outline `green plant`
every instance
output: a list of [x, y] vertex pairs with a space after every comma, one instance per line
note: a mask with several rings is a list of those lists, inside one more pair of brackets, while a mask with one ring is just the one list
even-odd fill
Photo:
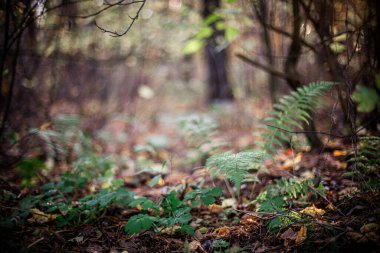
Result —
[[41, 160], [35, 157], [28, 159], [23, 159], [23, 160], [19, 162], [18, 166], [21, 172], [22, 178], [23, 178], [21, 184], [24, 186], [30, 187], [32, 184], [33, 179], [37, 172], [38, 172], [43, 169], [47, 169], [45, 163]]
[[257, 170], [261, 168], [266, 168], [262, 164], [262, 159], [270, 154], [275, 154], [278, 148], [282, 147], [283, 142], [289, 141], [289, 136], [295, 128], [302, 128], [302, 122], [307, 123], [310, 119], [315, 107], [319, 104], [316, 98], [320, 97], [324, 92], [332, 88], [335, 83], [329, 82], [319, 82], [317, 83], [312, 83], [306, 86], [301, 87], [294, 91], [289, 95], [283, 97], [278, 104], [274, 104], [274, 109], [269, 113], [270, 117], [266, 118], [265, 132], [261, 132], [262, 140], [258, 145], [258, 151], [248, 151], [235, 154], [225, 153], [211, 156], [207, 161], [206, 166], [217, 174], [221, 174], [227, 179], [231, 180], [236, 187], [239, 196], [241, 183], [253, 174], [249, 173], [253, 169]]
[[[357, 153], [353, 152], [349, 155], [352, 157], [348, 160], [348, 163], [353, 164], [353, 170], [345, 174], [345, 176], [351, 176], [362, 179], [365, 179], [366, 176], [369, 176], [373, 173], [379, 172], [380, 164], [380, 137], [376, 136], [370, 136], [364, 137], [364, 136], [359, 138], [359, 144], [357, 149]], [[361, 185], [364, 189], [380, 189], [380, 180], [371, 177], [367, 180], [365, 180], [365, 184]]]
[[278, 148], [282, 147], [284, 142], [290, 142], [290, 136], [295, 129], [303, 129], [302, 123], [308, 124], [312, 116], [311, 115], [319, 104], [318, 98], [322, 96], [326, 91], [331, 89], [335, 84], [332, 82], [317, 82], [304, 86], [300, 87], [289, 95], [287, 95], [280, 99], [279, 102], [273, 105], [274, 109], [269, 112], [269, 116], [264, 120], [265, 122], [264, 131], [261, 133], [262, 141], [257, 144], [259, 149], [271, 154], [276, 154]]
[[257, 211], [259, 212], [270, 213], [278, 216], [270, 220], [267, 224], [267, 226], [270, 232], [276, 232], [280, 228], [284, 227], [291, 224], [298, 218], [297, 214], [286, 209], [290, 206], [291, 200], [294, 200], [307, 197], [310, 193], [317, 196], [324, 196], [324, 191], [322, 183], [316, 188], [315, 188], [312, 180], [306, 180], [302, 181], [297, 178], [291, 178], [289, 179], [281, 179], [277, 180], [271, 185], [267, 186], [266, 190], [259, 194], [259, 195], [253, 203], [258, 204]]
[[215, 240], [212, 244], [212, 248], [216, 250], [212, 251], [215, 253], [219, 253], [226, 252], [222, 249], [229, 247], [230, 245], [231, 244], [223, 240]]
[[240, 195], [240, 188], [243, 181], [250, 175], [252, 170], [257, 170], [261, 167], [258, 166], [265, 155], [263, 152], [247, 151], [235, 154], [225, 153], [214, 155], [207, 159], [206, 165], [211, 171], [213, 175], [221, 175], [225, 178], [231, 180], [235, 185], [237, 189], [237, 195]]
[[219, 148], [220, 148], [220, 144], [215, 141], [218, 126], [212, 118], [206, 117], [199, 115], [191, 115], [180, 119], [179, 125], [186, 142], [188, 146], [195, 149], [198, 153], [197, 160], [201, 159]]
[[134, 234], [143, 230], [147, 230], [153, 227], [157, 231], [161, 231], [164, 229], [170, 229], [174, 232], [178, 232], [191, 235], [194, 235], [194, 228], [188, 224], [192, 220], [191, 209], [198, 206], [202, 203], [209, 205], [215, 202], [217, 197], [221, 196], [222, 192], [222, 188], [206, 188], [204, 189], [193, 190], [187, 193], [182, 200], [177, 195], [175, 191], [163, 196], [164, 198], [159, 206], [143, 196], [136, 199], [128, 204], [132, 207], [140, 206], [142, 211], [138, 214], [131, 217], [125, 227], [125, 231], [129, 234]]

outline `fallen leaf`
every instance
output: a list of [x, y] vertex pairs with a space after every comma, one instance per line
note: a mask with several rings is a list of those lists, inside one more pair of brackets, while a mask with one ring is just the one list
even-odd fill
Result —
[[289, 159], [285, 160], [284, 165], [283, 163], [282, 168], [286, 170], [294, 168], [294, 169], [298, 169], [295, 167], [301, 162], [302, 158], [302, 153], [298, 153], [295, 157], [290, 157]]
[[37, 223], [41, 224], [52, 221], [56, 219], [57, 215], [53, 214], [47, 214], [43, 212], [36, 208], [32, 208], [31, 211], [32, 217], [27, 220], [30, 223]]
[[296, 233], [294, 232], [292, 228], [287, 229], [283, 234], [282, 233], [280, 237], [285, 240], [288, 239], [292, 240], [296, 237]]
[[218, 228], [214, 230], [214, 234], [219, 237], [225, 237], [229, 235], [230, 233], [230, 228], [228, 227], [220, 227], [222, 228]]
[[200, 249], [201, 245], [199, 241], [193, 240], [195, 241], [190, 242], [189, 245], [189, 250], [192, 251], [196, 251], [199, 247]]
[[347, 236], [352, 240], [357, 243], [364, 243], [368, 241], [368, 240], [363, 234], [356, 232], [347, 232]]
[[51, 122], [45, 122], [47, 123], [43, 123], [40, 127], [41, 132], [42, 131], [46, 130], [51, 126]]
[[360, 229], [360, 232], [364, 234], [365, 233], [373, 232], [377, 232], [379, 228], [379, 225], [375, 223], [364, 224]]
[[295, 242], [297, 243], [295, 244], [299, 244], [303, 242], [307, 237], [307, 230], [306, 226], [302, 226], [298, 232], [297, 233]]
[[181, 228], [180, 226], [176, 225], [175, 225], [172, 227], [163, 228], [161, 231], [161, 233], [169, 235], [174, 235], [176, 230]]
[[236, 200], [237, 199], [231, 198], [226, 198], [228, 199], [224, 199], [222, 202], [222, 205], [220, 205], [224, 208], [226, 208], [231, 207], [236, 208], [237, 205]]
[[333, 153], [334, 158], [335, 157], [344, 156], [348, 153], [347, 152], [343, 150], [334, 150]]
[[311, 206], [307, 207], [300, 211], [301, 213], [309, 215], [313, 217], [320, 216], [324, 215], [325, 213], [326, 212], [322, 209], [320, 209], [314, 206], [314, 204]]
[[215, 213], [219, 213], [223, 211], [223, 207], [220, 205], [214, 204], [212, 204], [208, 206], [208, 208], [211, 212]]
[[375, 232], [368, 232], [370, 233], [367, 233], [366, 232], [365, 237], [372, 241], [376, 243], [379, 239], [379, 235]]

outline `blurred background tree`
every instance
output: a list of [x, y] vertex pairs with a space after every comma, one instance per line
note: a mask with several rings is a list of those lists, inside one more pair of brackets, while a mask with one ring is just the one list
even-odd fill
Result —
[[[332, 134], [341, 135], [355, 133], [358, 126], [363, 125], [371, 131], [378, 132], [379, 106], [379, 43], [379, 3], [368, 0], [354, 1], [341, 0], [237, 1], [232, 0], [192, 1], [173, 0], [165, 1], [81, 1], [41, 0], [29, 1], [5, 0], [0, 3], [0, 45], [1, 49], [0, 70], [1, 136], [7, 136], [14, 131], [23, 136], [31, 127], [38, 127], [59, 113], [77, 113], [86, 118], [84, 129], [94, 131], [106, 125], [111, 116], [119, 113], [138, 121], [148, 121], [156, 124], [162, 113], [204, 110], [209, 102], [234, 99], [234, 105], [240, 110], [234, 119], [225, 121], [242, 123], [245, 116], [249, 122], [243, 126], [251, 130], [278, 96], [309, 82], [323, 80], [332, 80], [340, 82], [337, 98], [331, 97], [331, 109], [315, 120], [319, 124], [307, 126], [308, 138], [314, 148], [321, 148], [322, 141], [315, 131], [329, 128]], [[339, 109], [335, 104], [336, 100], [340, 105]], [[329, 121], [331, 113], [333, 120]]]

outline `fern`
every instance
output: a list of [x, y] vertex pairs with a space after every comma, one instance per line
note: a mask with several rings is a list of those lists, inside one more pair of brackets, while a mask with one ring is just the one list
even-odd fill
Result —
[[345, 176], [352, 176], [357, 178], [361, 181], [366, 183], [359, 184], [360, 188], [364, 190], [371, 189], [380, 189], [380, 180], [376, 177], [372, 177], [373, 173], [378, 173], [380, 169], [380, 137], [376, 136], [369, 136], [365, 137], [359, 137], [359, 144], [356, 155], [354, 153], [350, 154], [351, 158], [347, 161], [356, 166], [349, 166], [355, 168], [357, 168], [349, 172], [345, 173]]
[[210, 168], [213, 175], [220, 174], [225, 178], [231, 180], [235, 185], [237, 189], [237, 195], [240, 195], [240, 188], [242, 183], [250, 174], [250, 169], [258, 169], [257, 164], [259, 164], [265, 155], [264, 153], [260, 152], [250, 151], [246, 151], [235, 154], [225, 153], [214, 155], [207, 159], [206, 163], [206, 167]]
[[316, 195], [324, 196], [323, 184], [320, 184], [316, 189], [311, 179], [302, 181], [297, 178], [291, 178], [289, 179], [280, 179], [275, 181], [273, 185], [267, 186], [266, 190], [259, 195], [253, 202], [259, 204], [257, 211], [262, 212], [279, 214], [279, 216], [270, 220], [267, 224], [267, 226], [270, 232], [276, 232], [280, 228], [287, 226], [293, 223], [293, 219], [294, 220], [298, 218], [296, 214], [287, 210], [288, 204], [289, 206], [288, 200], [293, 199], [297, 199], [306, 197], [310, 192], [310, 188], [313, 194]]
[[334, 82], [320, 82], [318, 83], [312, 83], [306, 86], [301, 87], [294, 91], [289, 95], [283, 97], [278, 104], [274, 104], [274, 108], [270, 113], [270, 117], [266, 118], [265, 132], [261, 133], [262, 141], [259, 145], [259, 151], [251, 152], [243, 152], [235, 154], [225, 153], [215, 155], [207, 159], [206, 166], [216, 174], [220, 174], [234, 183], [237, 189], [238, 196], [240, 193], [240, 187], [243, 181], [251, 175], [250, 171], [253, 167], [257, 169], [260, 168], [265, 168], [262, 164], [262, 159], [269, 154], [275, 154], [277, 149], [282, 146], [282, 142], [288, 142], [290, 132], [297, 128], [302, 129], [302, 123], [308, 124], [311, 118], [311, 114], [315, 109], [318, 104], [317, 98], [334, 86]]
[[275, 154], [278, 148], [282, 146], [283, 142], [289, 142], [290, 133], [296, 129], [303, 129], [302, 123], [308, 124], [312, 116], [311, 115], [315, 110], [318, 105], [318, 97], [322, 97], [323, 93], [332, 88], [334, 84], [333, 82], [320, 82], [308, 84], [310, 85], [300, 87], [289, 95], [283, 97], [278, 103], [273, 106], [274, 108], [269, 114], [270, 116], [264, 120], [266, 124], [264, 127], [265, 132], [261, 133], [262, 140], [259, 144], [259, 148], [268, 153]]
[[380, 137], [376, 136], [369, 136], [367, 137], [360, 137], [360, 144], [358, 148], [356, 157], [351, 158], [348, 162], [355, 162], [357, 167], [364, 170], [364, 172], [367, 172], [374, 171], [379, 168], [380, 164]]

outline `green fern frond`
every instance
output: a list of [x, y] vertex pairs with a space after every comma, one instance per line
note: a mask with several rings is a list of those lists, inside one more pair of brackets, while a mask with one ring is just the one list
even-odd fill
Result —
[[216, 154], [207, 159], [206, 163], [206, 167], [210, 169], [213, 175], [220, 175], [227, 179], [231, 180], [235, 185], [237, 189], [237, 195], [240, 195], [240, 188], [242, 183], [250, 174], [250, 170], [254, 169], [258, 169], [257, 165], [261, 162], [265, 155], [264, 153], [255, 151], [247, 151], [234, 154], [228, 153]]
[[347, 162], [351, 162], [355, 163], [358, 168], [364, 170], [361, 172], [367, 173], [378, 170], [380, 166], [380, 137], [376, 136], [369, 136], [365, 137], [360, 137], [359, 140], [359, 145], [356, 156], [348, 160], [350, 161]]
[[311, 115], [315, 110], [319, 103], [317, 98], [322, 96], [325, 92], [333, 87], [336, 84], [332, 82], [318, 82], [316, 83], [312, 83], [308, 85], [300, 87], [289, 95], [283, 97], [278, 103], [273, 106], [274, 108], [269, 114], [270, 116], [263, 121], [267, 124], [263, 127], [265, 131], [261, 135], [262, 141], [258, 143], [260, 148], [264, 150], [268, 153], [275, 154], [278, 147], [281, 147], [283, 142], [288, 142], [290, 139], [290, 132], [303, 128], [302, 124], [304, 123], [308, 124], [312, 116]]

